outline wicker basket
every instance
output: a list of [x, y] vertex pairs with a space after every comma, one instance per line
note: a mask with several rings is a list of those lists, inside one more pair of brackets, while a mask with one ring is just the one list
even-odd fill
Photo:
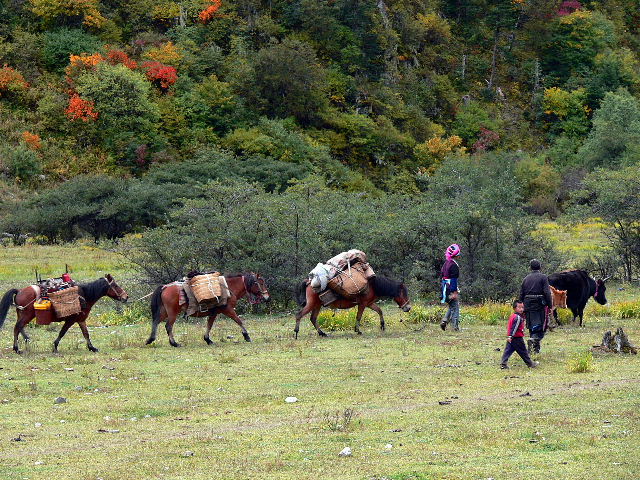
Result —
[[346, 298], [352, 298], [367, 291], [368, 289], [368, 281], [360, 264], [357, 264], [346, 269], [328, 282], [328, 287], [340, 295]]
[[207, 302], [213, 300], [218, 300], [223, 295], [222, 286], [219, 273], [212, 274], [208, 274], [195, 276], [189, 281], [189, 285], [198, 303]]
[[82, 309], [80, 301], [79, 291], [79, 287], [75, 286], [47, 294], [52, 304], [57, 317], [62, 318], [80, 313]]

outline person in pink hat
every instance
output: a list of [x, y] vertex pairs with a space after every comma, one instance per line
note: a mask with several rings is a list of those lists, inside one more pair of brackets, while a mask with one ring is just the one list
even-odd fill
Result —
[[445, 254], [446, 259], [441, 270], [441, 303], [448, 303], [448, 309], [440, 324], [441, 330], [446, 330], [447, 324], [451, 324], [454, 331], [459, 331], [459, 291], [458, 287], [459, 267], [455, 259], [460, 253], [460, 246], [456, 244], [452, 244], [446, 249]]

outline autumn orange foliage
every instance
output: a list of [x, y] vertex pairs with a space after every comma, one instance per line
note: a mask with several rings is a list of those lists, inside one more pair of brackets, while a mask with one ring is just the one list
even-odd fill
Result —
[[211, 0], [211, 4], [204, 10], [200, 12], [199, 16], [199, 20], [203, 23], [207, 23], [217, 16], [217, 12], [222, 4], [222, 0]]
[[22, 138], [24, 142], [30, 149], [34, 150], [38, 150], [42, 148], [41, 139], [38, 134], [32, 133], [28, 131], [24, 131], [22, 134]]
[[69, 100], [69, 104], [65, 112], [65, 113], [70, 120], [81, 120], [85, 122], [94, 121], [98, 118], [98, 113], [95, 109], [94, 103], [90, 101], [82, 99], [78, 94], [73, 94]]
[[12, 92], [23, 91], [27, 89], [29, 85], [25, 80], [21, 73], [5, 64], [0, 70], [0, 97]]
[[84, 53], [80, 55], [70, 55], [70, 61], [65, 70], [66, 75], [71, 79], [76, 78], [85, 72], [94, 70], [97, 65], [106, 59], [99, 53], [97, 53], [90, 55]]

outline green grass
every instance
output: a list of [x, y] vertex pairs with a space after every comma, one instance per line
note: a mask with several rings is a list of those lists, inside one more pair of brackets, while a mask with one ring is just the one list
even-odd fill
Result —
[[[507, 371], [497, 369], [501, 350], [504, 346], [504, 326], [466, 322], [461, 332], [443, 332], [434, 324], [416, 334], [399, 324], [407, 315], [387, 304], [388, 331], [380, 334], [376, 321], [364, 326], [364, 336], [339, 331], [326, 340], [318, 337], [306, 319], [298, 341], [292, 340], [293, 316], [248, 317], [247, 326], [255, 342], [245, 344], [235, 323], [222, 319], [213, 330], [214, 347], [205, 346], [200, 325], [177, 322], [177, 336], [183, 348], [171, 348], [162, 329], [155, 345], [144, 347], [149, 325], [92, 328], [92, 339], [102, 353], [90, 354], [76, 326], [61, 343], [61, 355], [48, 353], [56, 331], [49, 328], [30, 328], [34, 341], [23, 357], [11, 353], [9, 329], [0, 331], [0, 437], [4, 447], [0, 452], [0, 478], [135, 479], [139, 478], [198, 479], [219, 478], [456, 479], [518, 476], [546, 480], [552, 467], [554, 479], [579, 479], [596, 472], [604, 478], [633, 479], [640, 466], [640, 460], [628, 453], [640, 448], [636, 432], [640, 418], [638, 358], [598, 354], [593, 361], [597, 370], [576, 375], [566, 370], [568, 360], [597, 342], [605, 330], [617, 327], [619, 320], [588, 316], [585, 329], [568, 325], [545, 337], [540, 369], [530, 370], [514, 355]], [[633, 318], [623, 323], [632, 341], [640, 338], [640, 320]], [[352, 457], [337, 457], [345, 446], [352, 447]], [[67, 403], [54, 405], [57, 396], [67, 397]], [[298, 397], [297, 403], [284, 403], [286, 396]], [[346, 427], [344, 417], [349, 408], [352, 416]]]
[[[636, 479], [640, 463], [633, 453], [639, 449], [640, 379], [637, 357], [593, 354], [585, 373], [571, 373], [567, 367], [572, 359], [581, 358], [592, 345], [600, 343], [603, 333], [623, 325], [631, 341], [640, 344], [639, 289], [612, 285], [607, 291], [609, 307], [588, 303], [584, 329], [568, 324], [546, 335], [538, 369], [528, 370], [517, 356], [512, 357], [509, 370], [498, 370], [509, 306], [498, 302], [475, 306], [461, 304], [462, 332], [441, 331], [437, 324], [445, 308], [417, 303], [410, 314], [401, 313], [394, 304], [384, 305], [388, 331], [380, 333], [376, 314], [369, 312], [360, 337], [353, 332], [353, 314], [322, 314], [337, 327], [328, 339], [319, 338], [306, 318], [298, 341], [293, 340], [293, 314], [245, 318], [254, 343], [245, 343], [236, 324], [224, 317], [217, 322], [211, 336], [216, 345], [208, 348], [202, 339], [202, 320], [176, 323], [176, 338], [184, 347], [170, 348], [162, 326], [155, 345], [143, 346], [150, 330], [146, 301], [117, 312], [112, 301], [102, 300], [91, 318], [91, 337], [100, 354], [88, 353], [80, 330], [74, 326], [62, 341], [59, 356], [49, 352], [60, 325], [28, 328], [33, 340], [21, 357], [10, 351], [12, 317], [0, 334], [0, 479], [9, 479], [246, 479], [392, 479], [396, 480], [518, 478], [537, 479], [567, 479], [598, 478]], [[109, 271], [129, 289], [134, 282], [118, 257], [85, 246], [0, 248], [1, 287], [28, 285], [31, 265], [49, 263], [51, 275], [60, 273], [67, 261], [79, 280], [91, 280]], [[337, 454], [348, 445], [354, 455], [342, 458]], [[53, 404], [57, 396], [66, 397], [67, 403]], [[284, 403], [287, 396], [298, 397], [297, 403]]]

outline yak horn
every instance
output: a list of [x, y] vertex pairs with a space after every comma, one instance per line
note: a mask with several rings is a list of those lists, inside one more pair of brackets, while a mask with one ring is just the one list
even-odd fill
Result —
[[610, 279], [611, 277], [612, 279], [612, 275], [609, 276], [602, 280], [603, 283]]

